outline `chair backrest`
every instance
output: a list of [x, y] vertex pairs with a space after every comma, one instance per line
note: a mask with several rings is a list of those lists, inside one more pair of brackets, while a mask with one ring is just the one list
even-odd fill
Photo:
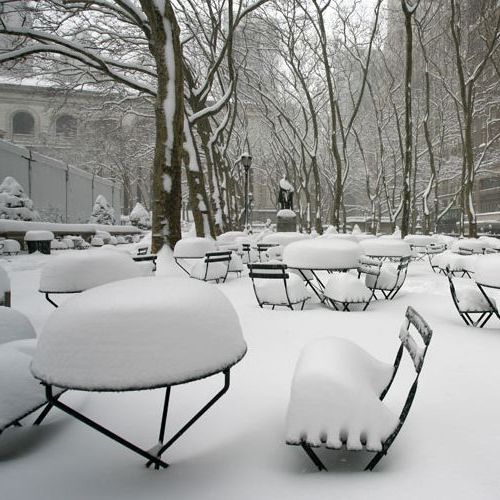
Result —
[[232, 252], [230, 251], [217, 251], [213, 252], [207, 252], [205, 255], [205, 263], [210, 264], [208, 263], [223, 262], [228, 262], [228, 264], [231, 259], [231, 256]]
[[146, 255], [148, 251], [148, 247], [142, 247], [144, 248], [139, 248], [137, 251], [137, 255], [141, 256], [142, 255]]
[[405, 256], [400, 258], [397, 270], [398, 270], [398, 273], [407, 269], [409, 264], [411, 260], [411, 256]]
[[289, 275], [287, 271], [287, 265], [280, 263], [256, 263], [252, 264], [248, 264], [249, 272], [250, 270], [249, 276], [252, 280], [255, 279], [288, 279]]
[[474, 253], [473, 249], [466, 248], [462, 247], [459, 247], [459, 249], [458, 253], [461, 255], [472, 255]]
[[363, 273], [372, 275], [379, 276], [381, 267], [382, 265], [382, 261], [377, 259], [365, 256], [361, 256], [359, 260], [358, 267], [357, 269], [359, 274]]

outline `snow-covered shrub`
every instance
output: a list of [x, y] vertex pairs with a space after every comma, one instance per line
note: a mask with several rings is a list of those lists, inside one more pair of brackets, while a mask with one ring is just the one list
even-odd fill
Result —
[[117, 240], [117, 244], [125, 244], [126, 242], [126, 241], [125, 237], [121, 236], [117, 236], [116, 238]]
[[114, 210], [103, 195], [98, 195], [95, 202], [91, 216], [88, 222], [99, 224], [110, 225], [114, 224]]
[[64, 250], [68, 249], [68, 245], [66, 241], [64, 240], [59, 240], [55, 239], [51, 241], [51, 249], [54, 250]]
[[151, 219], [150, 214], [141, 203], [138, 202], [130, 214], [129, 219], [131, 224], [141, 229], [146, 230], [151, 228]]
[[0, 242], [0, 244], [1, 252], [5, 254], [16, 254], [21, 251], [21, 246], [19, 242], [15, 240], [11, 239], [5, 239]]
[[41, 219], [37, 211], [33, 209], [33, 202], [26, 194], [22, 186], [12, 177], [7, 176], [0, 185], [0, 219], [5, 219], [29, 221], [35, 221]]
[[105, 244], [104, 243], [103, 239], [97, 236], [93, 236], [91, 240], [91, 246], [97, 247], [101, 247]]
[[110, 244], [111, 239], [111, 235], [109, 232], [100, 230], [97, 230], [95, 233], [95, 237], [102, 239], [103, 243], [106, 244]]

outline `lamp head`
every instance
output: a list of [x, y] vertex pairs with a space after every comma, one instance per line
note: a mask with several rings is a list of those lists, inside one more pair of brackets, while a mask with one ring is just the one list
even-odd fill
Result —
[[247, 152], [246, 152], [242, 154], [240, 159], [242, 164], [245, 169], [245, 171], [248, 171], [250, 168], [252, 161], [252, 156]]

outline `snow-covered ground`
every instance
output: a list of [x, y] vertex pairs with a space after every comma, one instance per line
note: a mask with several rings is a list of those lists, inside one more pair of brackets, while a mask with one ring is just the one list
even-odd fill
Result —
[[[499, 499], [500, 397], [500, 321], [493, 317], [484, 330], [465, 326], [454, 309], [445, 277], [433, 274], [427, 262], [410, 263], [408, 279], [394, 302], [374, 301], [366, 312], [334, 312], [313, 301], [302, 311], [258, 309], [249, 278], [231, 278], [219, 287], [237, 308], [249, 352], [233, 370], [230, 391], [162, 457], [172, 466], [160, 471], [146, 469], [140, 457], [55, 409], [41, 427], [10, 428], [0, 436], [0, 499], [88, 500], [93, 499], [153, 499], [216, 500], [249, 499], [388, 499]], [[328, 336], [349, 338], [380, 359], [391, 363], [398, 345], [397, 335], [407, 305], [412, 305], [426, 318], [434, 332], [414, 404], [406, 423], [388, 454], [372, 473], [360, 470], [370, 459], [364, 452], [346, 454], [335, 452], [320, 453], [331, 471], [318, 473], [301, 448], [285, 445], [285, 419], [293, 372], [300, 350], [311, 339]], [[143, 447], [153, 446], [158, 434], [163, 390], [111, 394], [72, 392], [62, 396], [70, 404]], [[27, 315], [39, 333], [53, 309], [37, 291], [41, 266], [53, 256], [23, 255], [0, 259], [12, 279], [12, 306]], [[221, 387], [222, 375], [172, 389], [167, 435], [178, 428]], [[404, 395], [404, 387], [395, 387], [394, 399]], [[192, 304], [193, 315], [200, 312], [199, 304]]]

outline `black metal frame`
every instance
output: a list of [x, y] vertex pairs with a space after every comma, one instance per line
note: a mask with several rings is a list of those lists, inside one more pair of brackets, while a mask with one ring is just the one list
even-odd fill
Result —
[[[375, 292], [380, 291], [385, 299], [390, 300], [394, 299], [397, 294], [402, 287], [406, 279], [408, 267], [411, 259], [410, 255], [399, 258], [397, 269], [397, 273], [396, 277], [395, 286], [391, 289], [376, 288], [377, 282], [375, 283], [373, 288], [374, 294], [374, 300], [379, 300]], [[401, 273], [404, 273], [404, 277], [400, 284], [398, 284], [400, 279]], [[383, 264], [380, 268], [380, 274], [383, 270]]]
[[247, 243], [243, 243], [241, 246], [241, 252], [242, 259], [244, 254], [247, 254], [247, 266], [250, 262], [251, 263], [250, 255], [251, 251], [251, 244]]
[[183, 266], [181, 262], [184, 260], [198, 260], [204, 257], [175, 257], [174, 255], [174, 260], [179, 267], [188, 275], [190, 275], [190, 271]]
[[412, 257], [414, 261], [423, 261], [427, 253], [427, 246], [410, 244], [410, 249], [413, 253], [413, 251], [417, 252], [417, 255]]
[[154, 273], [157, 269], [157, 255], [155, 254], [139, 254], [138, 252], [138, 255], [133, 257], [134, 262], [144, 262], [151, 261], [153, 264], [153, 271]]
[[[159, 443], [149, 450], [145, 450], [136, 445], [65, 404], [58, 400], [60, 395], [53, 396], [52, 385], [44, 384], [48, 402], [50, 408], [55, 407], [71, 416], [93, 429], [141, 456], [147, 460], [146, 465], [148, 467], [154, 465], [155, 469], [166, 468], [170, 465], [161, 459], [161, 455], [172, 445], [197, 421], [228, 391], [230, 384], [230, 366], [221, 371], [224, 376], [224, 384], [221, 390], [216, 393], [186, 424], [169, 439], [167, 443], [163, 444], [165, 433], [170, 397], [171, 389], [173, 385], [165, 386], [166, 389], [159, 434]], [[198, 379], [191, 380], [187, 381], [189, 382], [207, 377], [199, 377]], [[46, 412], [42, 419], [46, 417]]]
[[[423, 318], [416, 310], [409, 306], [406, 311], [405, 316], [407, 335], [402, 338], [400, 333], [400, 345], [393, 364], [394, 367], [392, 376], [387, 385], [381, 393], [379, 399], [383, 401], [394, 381], [399, 368], [403, 353], [405, 349], [412, 359], [414, 368], [416, 372], [416, 376], [412, 384], [399, 417], [399, 422], [394, 430], [382, 444], [382, 450], [378, 451], [372, 459], [363, 470], [372, 470], [387, 453], [390, 447], [396, 438], [405, 422], [411, 408], [417, 390], [419, 377], [421, 372], [431, 338], [433, 333], [431, 328]], [[305, 441], [299, 443], [307, 455], [319, 470], [328, 470], [313, 450], [313, 446]], [[409, 330], [410, 324], [416, 329], [422, 339], [424, 346], [423, 352], [419, 353], [414, 350], [415, 342]]]
[[480, 283], [476, 282], [476, 284], [479, 289], [487, 301], [493, 312], [497, 317], [499, 320], [500, 318], [500, 314], [497, 306], [493, 303], [488, 295], [485, 291], [484, 288], [489, 288], [500, 289], [500, 286], [487, 285]]
[[[287, 282], [289, 275], [287, 272], [287, 264], [253, 263], [255, 264], [247, 264], [250, 271], [249, 276], [251, 279], [253, 288], [259, 307], [263, 308], [264, 305], [271, 305], [273, 311], [277, 307], [287, 307], [292, 310], [294, 310], [293, 305], [302, 303], [301, 310], [303, 310], [306, 302], [310, 299], [308, 297], [302, 301], [292, 302], [289, 296]], [[278, 279], [283, 281], [285, 293], [287, 299], [287, 303], [274, 304], [261, 301], [258, 295], [255, 284], [255, 279]]]
[[[457, 295], [455, 286], [453, 282], [453, 274], [450, 270], [449, 266], [446, 266], [445, 273], [449, 282], [450, 291], [455, 308], [467, 326], [479, 327], [480, 328], [484, 327], [494, 313], [498, 316], [498, 312], [485, 292], [484, 292], [478, 283], [478, 287], [485, 297], [490, 308], [490, 310], [462, 311], [459, 304], [459, 300]], [[480, 315], [475, 321], [471, 315]]]
[[49, 291], [39, 290], [39, 292], [44, 294], [46, 300], [52, 305], [56, 308], [58, 308], [59, 307], [57, 303], [56, 303], [50, 298], [50, 294], [73, 294], [82, 293], [83, 290], [66, 292], [68, 291], [61, 292], [57, 291]]
[[[366, 310], [372, 300], [376, 297], [375, 292], [382, 264], [382, 261], [368, 257], [361, 257], [359, 263], [357, 270], [358, 272], [358, 279], [360, 279], [361, 274], [368, 274], [376, 276], [376, 278], [373, 289], [366, 287], [372, 293], [367, 301], [345, 301], [337, 300], [331, 297], [324, 295], [324, 301], [327, 305], [331, 305], [336, 311], [352, 312], [349, 308], [352, 305], [365, 304], [362, 311]], [[342, 308], [336, 305], [338, 304], [342, 305]]]

